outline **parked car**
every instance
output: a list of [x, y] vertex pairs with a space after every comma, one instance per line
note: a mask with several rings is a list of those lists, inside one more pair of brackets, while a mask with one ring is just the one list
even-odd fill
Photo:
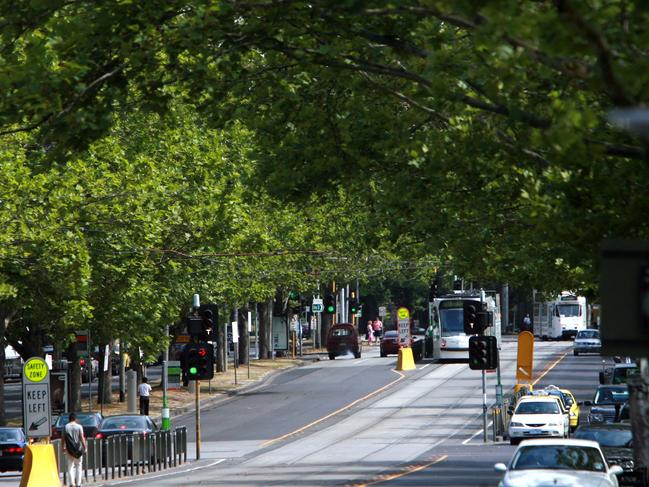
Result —
[[588, 424], [580, 426], [574, 434], [574, 438], [588, 440], [597, 441], [604, 455], [609, 466], [618, 465], [623, 469], [623, 473], [619, 477], [620, 484], [634, 483], [636, 479], [636, 475], [634, 471], [632, 436], [631, 426], [628, 424]]
[[569, 434], [569, 423], [567, 414], [563, 412], [558, 398], [554, 396], [522, 396], [512, 413], [508, 429], [508, 434], [512, 445], [517, 444], [525, 438], [554, 437], [567, 438]]
[[149, 416], [143, 415], [122, 415], [108, 416], [102, 419], [97, 432], [94, 438], [103, 439], [115, 435], [123, 434], [144, 433], [151, 433], [158, 430], [157, 426]]
[[361, 358], [361, 353], [358, 336], [358, 333], [354, 325], [346, 323], [334, 324], [329, 330], [326, 343], [328, 355], [331, 360], [334, 360], [336, 356], [352, 354], [357, 358]]
[[24, 434], [22, 428], [12, 427], [0, 427], [0, 472], [13, 471], [22, 471], [23, 466], [24, 452], [27, 442]]
[[599, 373], [599, 381], [601, 385], [611, 384], [615, 385], [620, 384], [626, 384], [629, 376], [639, 371], [637, 363], [630, 362], [632, 363], [617, 363], [612, 367], [608, 367]]
[[540, 439], [523, 441], [516, 450], [508, 466], [503, 463], [494, 464], [494, 469], [505, 474], [498, 487], [543, 486], [579, 486], [618, 487], [617, 475], [622, 474], [623, 470], [619, 465], [608, 467], [603, 454], [597, 442], [593, 441], [569, 439]]
[[[88, 438], [93, 438], [96, 434], [103, 417], [100, 412], [77, 412], [76, 415], [78, 423], [83, 427], [84, 435]], [[65, 413], [60, 415], [52, 427], [52, 439], [62, 438], [64, 428], [69, 422], [69, 414]]]
[[629, 395], [628, 386], [624, 385], [604, 385], [597, 388], [593, 401], [584, 401], [583, 405], [591, 407], [588, 417], [588, 423], [610, 423], [615, 422], [619, 415], [621, 408], [629, 399]]
[[594, 329], [586, 329], [578, 332], [574, 340], [573, 351], [574, 355], [577, 356], [581, 353], [594, 353], [601, 354], [601, 341], [599, 331]]

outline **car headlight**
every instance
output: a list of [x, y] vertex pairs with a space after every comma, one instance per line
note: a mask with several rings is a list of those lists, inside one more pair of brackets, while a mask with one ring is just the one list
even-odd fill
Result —
[[510, 426], [513, 427], [523, 427], [524, 425], [522, 423], [516, 422], [510, 422]]
[[589, 417], [589, 422], [594, 423], [599, 423], [604, 422], [604, 418], [603, 414], [590, 414]]

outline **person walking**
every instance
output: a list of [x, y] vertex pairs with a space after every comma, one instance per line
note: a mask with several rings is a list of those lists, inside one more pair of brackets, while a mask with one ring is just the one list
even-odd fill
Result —
[[138, 393], [140, 397], [140, 415], [149, 415], [149, 403], [150, 395], [152, 388], [148, 383], [148, 379], [145, 377], [143, 377], [142, 382], [138, 388]]
[[523, 320], [523, 326], [522, 331], [532, 331], [532, 325], [531, 320], [529, 314], [526, 314]]
[[377, 317], [372, 326], [373, 328], [374, 334], [378, 341], [382, 335], [383, 329], [383, 325], [379, 317]]
[[69, 414], [69, 421], [64, 428], [64, 434], [63, 449], [65, 453], [67, 469], [67, 485], [71, 487], [80, 487], [82, 484], [82, 469], [83, 455], [87, 448], [86, 439], [83, 431], [83, 427], [77, 422], [76, 414], [73, 412]]

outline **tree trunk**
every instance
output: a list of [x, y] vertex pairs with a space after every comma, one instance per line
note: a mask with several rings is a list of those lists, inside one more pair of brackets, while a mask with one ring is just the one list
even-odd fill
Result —
[[272, 309], [273, 307], [272, 298], [270, 298], [264, 302], [259, 303], [259, 346], [260, 358], [272, 358], [272, 350], [271, 346], [272, 334], [271, 326], [272, 316]]
[[216, 338], [217, 354], [216, 372], [227, 372], [227, 354], [226, 347], [228, 346], [227, 341], [226, 329], [227, 325], [224, 321], [227, 320], [227, 309], [223, 309], [219, 316], [224, 316], [215, 325], [217, 328]]
[[245, 365], [248, 363], [250, 342], [250, 335], [248, 332], [248, 324], [247, 319], [248, 307], [239, 309], [237, 324], [238, 323], [239, 338], [238, 349], [238, 361], [240, 365]]
[[77, 411], [81, 411], [82, 406], [81, 403], [81, 388], [82, 384], [81, 379], [81, 369], [77, 353], [76, 342], [74, 342], [69, 345], [67, 350], [69, 378], [69, 410], [72, 412]]
[[5, 411], [5, 385], [4, 381], [5, 359], [5, 348], [6, 344], [5, 337], [5, 332], [9, 318], [2, 316], [0, 319], [0, 371], [2, 371], [2, 375], [0, 378], [0, 426], [6, 426], [7, 422]]

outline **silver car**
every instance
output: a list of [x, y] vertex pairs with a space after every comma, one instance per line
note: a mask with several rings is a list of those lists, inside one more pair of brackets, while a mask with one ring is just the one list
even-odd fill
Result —
[[622, 468], [616, 465], [608, 467], [598, 443], [594, 441], [566, 439], [539, 439], [523, 441], [515, 452], [509, 465], [498, 463], [494, 465], [494, 469], [505, 474], [498, 487], [521, 487], [546, 485], [551, 486], [582, 486], [615, 487], [619, 486], [617, 476], [623, 472]]
[[594, 353], [601, 354], [601, 341], [599, 331], [594, 329], [580, 330], [576, 336], [574, 342], [574, 347], [573, 352], [576, 357], [581, 353]]

